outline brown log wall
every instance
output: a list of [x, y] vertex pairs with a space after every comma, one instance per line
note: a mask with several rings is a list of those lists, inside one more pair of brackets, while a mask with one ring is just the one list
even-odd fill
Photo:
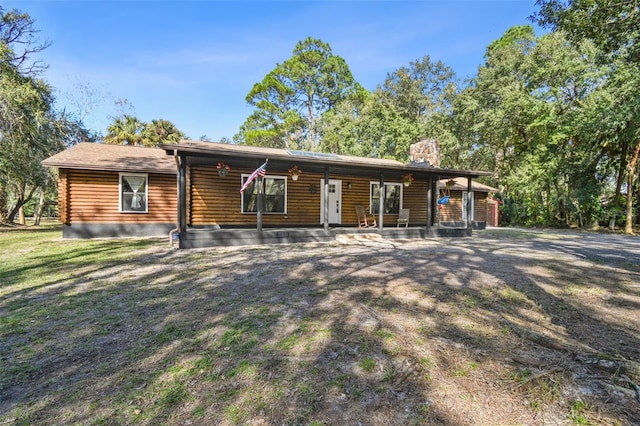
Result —
[[427, 182], [414, 181], [409, 187], [403, 187], [403, 206], [410, 209], [410, 223], [426, 224], [427, 220], [427, 195], [428, 187]]
[[68, 178], [68, 169], [60, 169], [58, 175], [58, 206], [61, 224], [70, 225], [69, 207], [68, 209], [69, 203]]
[[[188, 210], [189, 214], [188, 221], [189, 225], [255, 225], [257, 220], [257, 213], [241, 213], [241, 195], [239, 191], [242, 184], [242, 174], [249, 174], [254, 171], [237, 169], [229, 171], [226, 176], [219, 176], [217, 168], [209, 166], [190, 166], [189, 195], [190, 204]], [[264, 225], [297, 225], [320, 224], [320, 193], [319, 183], [321, 176], [307, 173], [303, 173], [296, 182], [287, 177], [287, 213], [263, 213], [262, 218]], [[267, 176], [287, 176], [286, 172], [267, 173]], [[311, 194], [310, 185], [316, 185], [316, 192]]]
[[[60, 169], [58, 182], [60, 219], [63, 224], [80, 223], [170, 223], [176, 221], [176, 180], [175, 175], [149, 174], [148, 213], [119, 213], [118, 208], [119, 192], [118, 194], [119, 173], [115, 172]], [[241, 213], [241, 196], [239, 192], [242, 173], [249, 174], [254, 170], [232, 170], [224, 177], [219, 176], [215, 166], [189, 166], [187, 176], [187, 216], [189, 225], [255, 225], [257, 220], [256, 213]], [[264, 213], [262, 217], [264, 226], [321, 225], [320, 206], [323, 174], [303, 173], [296, 182], [287, 177], [287, 214]], [[357, 219], [354, 206], [358, 204], [369, 207], [370, 182], [378, 182], [378, 177], [361, 177], [330, 175], [330, 179], [342, 180], [342, 225], [357, 226]], [[410, 224], [425, 224], [427, 219], [427, 182], [415, 181], [412, 185], [403, 188], [403, 208], [410, 208]], [[460, 191], [452, 191], [450, 201], [438, 212], [440, 221], [462, 221], [462, 203]], [[474, 221], [485, 221], [487, 214], [486, 194], [474, 192]], [[397, 215], [384, 215], [384, 226], [392, 226], [396, 224]], [[273, 171], [270, 176], [288, 176], [284, 173]]]
[[176, 175], [148, 174], [148, 213], [119, 213], [119, 173], [115, 172], [66, 169], [61, 169], [59, 177], [59, 204], [61, 219], [64, 224], [81, 223], [167, 223], [176, 222]]
[[[456, 221], [467, 220], [461, 216], [463, 211], [462, 204], [462, 191], [451, 191], [451, 196], [449, 202], [443, 205], [442, 209], [438, 209], [439, 219], [441, 221]], [[474, 192], [474, 221], [486, 221], [487, 213], [486, 193]]]
[[485, 222], [487, 221], [487, 193], [482, 193], [474, 192], [474, 221], [478, 221]]
[[[225, 177], [219, 176], [217, 169], [212, 166], [201, 166], [191, 165], [188, 174], [188, 224], [193, 226], [212, 225], [256, 225], [257, 217], [256, 213], [241, 213], [241, 195], [239, 191], [242, 182], [241, 175], [250, 173], [254, 170], [231, 169]], [[320, 206], [323, 174], [303, 172], [297, 181], [293, 181], [286, 172], [267, 172], [267, 176], [287, 176], [287, 214], [265, 212], [262, 216], [263, 224], [267, 226], [281, 225], [296, 226], [307, 225], [320, 226], [322, 222], [320, 216], [321, 210]], [[370, 181], [378, 182], [377, 178], [330, 175], [330, 179], [338, 179], [342, 181], [342, 225], [357, 226], [357, 218], [354, 205], [360, 204], [369, 207]], [[426, 182], [415, 182], [409, 187], [404, 187], [403, 204], [405, 208], [411, 209], [410, 223], [426, 223], [427, 211], [426, 198], [427, 186]], [[390, 226], [396, 224], [397, 215], [384, 215], [384, 224]]]

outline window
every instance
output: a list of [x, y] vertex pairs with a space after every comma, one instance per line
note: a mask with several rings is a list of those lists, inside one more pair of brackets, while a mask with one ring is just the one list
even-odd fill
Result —
[[[402, 203], [402, 184], [398, 183], [385, 183], [385, 193], [383, 205], [383, 213], [388, 214], [399, 214], [399, 210]], [[379, 183], [375, 182], [371, 182], [370, 187], [371, 187], [370, 194], [370, 211], [375, 214], [379, 213], [380, 198]]]
[[119, 190], [120, 194], [119, 207], [119, 211], [125, 213], [148, 213], [148, 178], [147, 174], [122, 174], [121, 172], [120, 177]]
[[[262, 192], [264, 195], [264, 200], [263, 213], [286, 213], [286, 177], [272, 176], [264, 176]], [[257, 213], [258, 178], [256, 178], [247, 188], [242, 194], [242, 213]], [[244, 184], [249, 175], [242, 175], [242, 183]]]

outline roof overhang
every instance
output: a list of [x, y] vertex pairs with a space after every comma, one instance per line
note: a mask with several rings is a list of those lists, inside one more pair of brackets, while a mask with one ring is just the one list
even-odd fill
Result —
[[47, 167], [53, 167], [63, 169], [71, 169], [97, 171], [130, 172], [142, 173], [177, 174], [177, 167], [175, 161], [165, 155], [165, 151], [155, 148], [136, 147], [83, 142], [50, 157], [40, 163]]
[[166, 144], [161, 146], [168, 154], [187, 158], [191, 164], [208, 164], [213, 161], [222, 161], [232, 167], [243, 168], [256, 168], [267, 159], [269, 166], [278, 169], [285, 169], [297, 165], [306, 171], [322, 173], [326, 170], [332, 173], [357, 176], [383, 173], [390, 177], [396, 177], [402, 174], [411, 173], [417, 178], [426, 178], [430, 177], [440, 179], [444, 178], [463, 177], [474, 178], [491, 175], [491, 172], [461, 170], [429, 167], [417, 164], [404, 164], [395, 160], [338, 155], [280, 149], [195, 141], [182, 141], [177, 144]]

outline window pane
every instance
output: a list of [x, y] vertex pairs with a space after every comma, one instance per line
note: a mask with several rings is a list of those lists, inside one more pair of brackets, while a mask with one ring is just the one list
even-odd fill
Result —
[[147, 212], [147, 175], [120, 175], [120, 182], [121, 191], [120, 207], [122, 212]]
[[378, 214], [379, 212], [379, 195], [380, 197], [379, 190], [379, 184], [372, 184], [371, 206], [370, 211], [371, 213]]
[[[272, 213], [285, 213], [285, 190], [286, 184], [284, 178], [275, 178], [265, 177], [263, 185], [264, 203], [263, 212]], [[258, 192], [258, 179], [255, 179], [244, 192], [242, 196], [243, 204], [243, 212], [248, 213], [257, 212]], [[245, 183], [246, 177], [243, 181]]]
[[[243, 212], [257, 212], [257, 183], [258, 179], [255, 179], [245, 190], [242, 195], [243, 201]], [[243, 185], [247, 178], [246, 176], [243, 180]]]
[[121, 186], [122, 184], [122, 190], [125, 194], [127, 192], [131, 193], [132, 191], [132, 189], [129, 183], [125, 177], [126, 176], [122, 176], [122, 181]]
[[[397, 184], [385, 184], [385, 193], [383, 205], [385, 215], [386, 214], [398, 214], [400, 207], [401, 186]], [[370, 202], [371, 206], [371, 212], [375, 214], [379, 214], [380, 198], [379, 184], [371, 183], [371, 198]]]
[[386, 190], [385, 199], [385, 213], [394, 214], [398, 214], [400, 205], [400, 186], [396, 185], [385, 185]]
[[265, 178], [265, 186], [264, 211], [274, 213], [285, 213], [285, 180], [281, 178]]

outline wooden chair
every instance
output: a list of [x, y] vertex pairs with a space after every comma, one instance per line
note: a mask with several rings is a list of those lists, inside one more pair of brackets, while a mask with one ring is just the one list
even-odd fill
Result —
[[403, 224], [406, 227], [404, 228], [408, 227], [410, 211], [409, 209], [400, 209], [397, 221], [397, 227], [398, 227]]
[[375, 215], [368, 213], [366, 209], [361, 205], [355, 205], [355, 208], [358, 220], [358, 227], [376, 227], [377, 225]]

